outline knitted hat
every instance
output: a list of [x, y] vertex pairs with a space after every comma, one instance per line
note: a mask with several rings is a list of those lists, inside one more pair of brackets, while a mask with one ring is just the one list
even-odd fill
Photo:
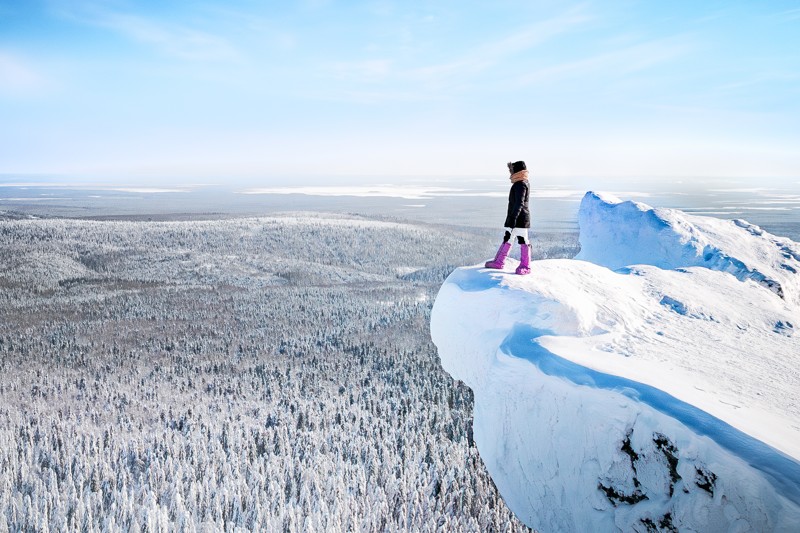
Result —
[[514, 174], [520, 171], [525, 170], [526, 170], [526, 165], [524, 161], [518, 161], [514, 162], [508, 162], [507, 165], [511, 174]]

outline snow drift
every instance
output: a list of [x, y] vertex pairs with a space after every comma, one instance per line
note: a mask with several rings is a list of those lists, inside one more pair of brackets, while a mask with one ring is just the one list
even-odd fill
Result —
[[542, 531], [614, 530], [797, 531], [800, 526], [800, 332], [800, 246], [742, 221], [727, 221], [651, 207], [589, 192], [584, 196], [579, 213], [581, 251], [575, 260], [536, 260], [529, 276], [514, 276], [514, 264], [498, 272], [477, 266], [456, 269], [441, 288], [432, 312], [431, 331], [445, 370], [472, 388], [475, 395], [474, 434], [480, 452], [507, 505], [527, 524]]

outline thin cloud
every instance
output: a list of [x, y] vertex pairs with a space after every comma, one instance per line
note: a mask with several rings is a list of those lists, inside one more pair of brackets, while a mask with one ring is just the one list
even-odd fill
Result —
[[[316, 99], [356, 101], [371, 103], [387, 101], [411, 101], [436, 100], [443, 97], [442, 91], [444, 87], [463, 84], [480, 77], [484, 71], [507, 60], [511, 56], [531, 49], [558, 36], [573, 30], [590, 19], [581, 5], [558, 16], [527, 26], [500, 39], [485, 43], [448, 62], [413, 68], [402, 68], [393, 60], [384, 58], [371, 60], [334, 62], [324, 65], [324, 71], [335, 78], [353, 83], [355, 87], [332, 94], [316, 95]], [[392, 88], [385, 91], [365, 89], [361, 84], [392, 83]]]
[[300, 38], [295, 30], [277, 17], [270, 17], [235, 7], [214, 5], [210, 4], [202, 7], [207, 17], [215, 20], [220, 27], [236, 28], [238, 33], [248, 33], [252, 36], [258, 36], [259, 42], [268, 44], [272, 48], [281, 51], [293, 50], [297, 48]]
[[45, 84], [44, 77], [34, 68], [25, 61], [13, 54], [0, 50], [0, 91], [7, 93], [26, 93], [32, 90], [37, 90], [42, 88]]
[[234, 46], [222, 37], [206, 32], [179, 25], [165, 23], [133, 13], [110, 9], [105, 3], [84, 2], [70, 5], [54, 4], [52, 11], [59, 16], [83, 24], [108, 29], [134, 41], [151, 46], [163, 54], [187, 60], [198, 61], [234, 61], [239, 59], [240, 55]]
[[405, 90], [345, 90], [333, 93], [329, 91], [324, 93], [319, 92], [307, 94], [308, 98], [312, 98], [319, 101], [325, 101], [343, 103], [341, 102], [363, 105], [371, 105], [380, 104], [388, 102], [402, 102], [406, 103], [421, 102], [427, 102], [446, 99], [446, 95], [428, 93], [412, 89]]
[[794, 72], [763, 72], [745, 79], [742, 79], [719, 86], [719, 91], [735, 90], [755, 86], [766, 85], [770, 85], [776, 82], [781, 83], [781, 82], [794, 83], [800, 80], [800, 75]]
[[526, 27], [501, 39], [485, 44], [450, 62], [427, 66], [409, 71], [408, 75], [413, 78], [430, 81], [441, 81], [448, 78], [457, 77], [471, 77], [501, 62], [510, 56], [533, 48], [560, 35], [571, 31], [588, 21], [590, 17], [586, 15], [582, 6], [578, 6], [559, 16]]
[[620, 49], [569, 62], [542, 68], [531, 73], [517, 78], [513, 85], [517, 87], [521, 86], [550, 83], [572, 78], [590, 75], [598, 73], [620, 75], [640, 71], [665, 62], [673, 60], [684, 55], [691, 50], [691, 46], [681, 38], [669, 38], [637, 44]]
[[391, 61], [384, 59], [344, 62], [335, 62], [327, 65], [327, 69], [334, 77], [346, 79], [354, 79], [360, 82], [366, 82], [379, 81], [388, 77], [391, 71]]
[[800, 19], [800, 8], [795, 8], [776, 13], [776, 17], [777, 17], [786, 21], [792, 21]]

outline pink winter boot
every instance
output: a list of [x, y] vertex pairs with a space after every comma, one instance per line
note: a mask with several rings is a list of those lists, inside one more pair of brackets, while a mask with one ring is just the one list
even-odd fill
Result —
[[530, 273], [530, 256], [531, 244], [522, 244], [521, 246], [520, 261], [519, 265], [516, 269], [516, 274], [521, 275], [526, 275]]
[[503, 242], [500, 246], [494, 259], [485, 263], [485, 268], [498, 269], [502, 269], [504, 266], [505, 260], [510, 250], [511, 246], [510, 242]]

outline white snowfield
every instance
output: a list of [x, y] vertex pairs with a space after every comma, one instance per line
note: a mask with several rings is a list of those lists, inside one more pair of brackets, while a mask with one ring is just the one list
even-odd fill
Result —
[[431, 331], [445, 370], [471, 387], [475, 395], [474, 434], [481, 455], [507, 504], [529, 526], [545, 531], [800, 531], [800, 246], [747, 223], [689, 215], [589, 192], [583, 199], [579, 213], [581, 252], [574, 260], [535, 260], [530, 276], [515, 276], [513, 260], [500, 272], [476, 266], [456, 269], [442, 286], [432, 312]]

